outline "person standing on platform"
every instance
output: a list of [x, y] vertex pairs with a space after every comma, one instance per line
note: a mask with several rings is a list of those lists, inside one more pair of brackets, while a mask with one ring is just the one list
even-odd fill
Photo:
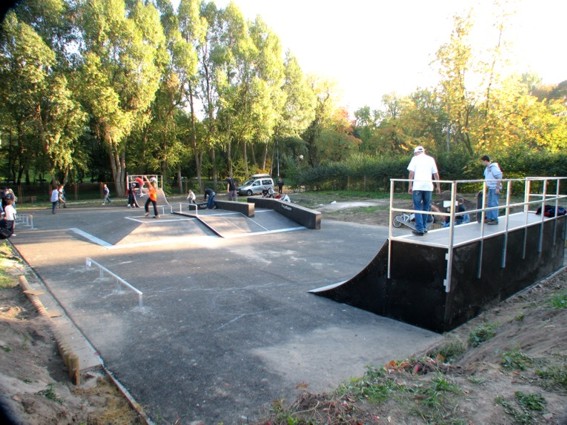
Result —
[[278, 188], [278, 192], [280, 195], [283, 194], [283, 190], [284, 182], [282, 178], [280, 177], [279, 176], [277, 182]]
[[[503, 177], [503, 174], [498, 164], [491, 161], [489, 155], [485, 155], [480, 158], [485, 168], [484, 173], [485, 183], [487, 191], [486, 208], [496, 207], [499, 205], [499, 196], [502, 185], [501, 181]], [[493, 209], [491, 210], [487, 210], [485, 216], [485, 223], [491, 225], [498, 225], [498, 209]]]
[[[441, 193], [440, 184], [438, 180], [440, 179], [436, 163], [433, 157], [426, 155], [425, 150], [422, 146], [417, 146], [414, 150], [414, 155], [407, 168], [409, 172], [409, 186], [408, 193], [412, 195], [413, 205], [413, 210], [429, 212], [431, 208], [432, 193], [434, 186], [433, 179], [438, 181], [435, 184], [436, 188], [436, 193]], [[427, 231], [427, 227], [428, 215], [415, 213], [415, 225], [416, 229], [411, 232], [418, 236], [423, 236]]]
[[229, 176], [226, 180], [227, 184], [227, 188], [228, 198], [229, 201], [235, 201], [237, 200], [237, 196], [236, 185], [233, 178]]
[[145, 203], [145, 217], [149, 217], [149, 204], [151, 203], [153, 206], [154, 214], [153, 218], [159, 218], [157, 207], [157, 179], [153, 176], [149, 181], [145, 175], [144, 180], [148, 187], [148, 198]]

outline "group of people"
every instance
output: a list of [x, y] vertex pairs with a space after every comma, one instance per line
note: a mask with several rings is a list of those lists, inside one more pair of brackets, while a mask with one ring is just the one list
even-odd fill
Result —
[[[432, 192], [434, 188], [439, 195], [441, 192], [440, 179], [438, 169], [434, 158], [426, 154], [423, 146], [417, 146], [414, 150], [414, 154], [407, 168], [409, 172], [409, 182], [408, 193], [412, 195], [413, 207], [414, 210], [427, 212], [431, 211]], [[485, 223], [491, 225], [498, 225], [498, 208], [500, 191], [502, 187], [502, 182], [503, 174], [499, 166], [496, 162], [492, 162], [489, 156], [485, 155], [481, 157], [481, 161], [485, 167], [484, 174], [486, 189], [486, 204]], [[415, 230], [411, 231], [418, 236], [424, 236], [427, 232], [427, 225], [429, 214], [418, 214], [415, 214]], [[464, 212], [464, 200], [461, 199], [457, 208], [458, 212]], [[461, 218], [461, 222], [465, 219]]]

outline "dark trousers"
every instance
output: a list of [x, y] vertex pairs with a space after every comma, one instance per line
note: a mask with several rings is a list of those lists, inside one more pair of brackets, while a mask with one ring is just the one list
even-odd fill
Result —
[[150, 202], [152, 203], [155, 217], [156, 216], [158, 216], [157, 203], [158, 202], [151, 200], [149, 197], [146, 201], [145, 206], [145, 211], [146, 213], [149, 212], [149, 206]]

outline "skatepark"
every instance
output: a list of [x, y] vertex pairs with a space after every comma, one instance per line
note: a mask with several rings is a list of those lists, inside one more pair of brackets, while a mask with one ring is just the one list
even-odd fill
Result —
[[[207, 423], [246, 423], [262, 417], [274, 400], [293, 400], [301, 391], [328, 392], [347, 379], [363, 375], [368, 365], [379, 365], [426, 350], [441, 338], [427, 328], [441, 332], [474, 317], [484, 305], [515, 293], [562, 266], [566, 217], [545, 218], [529, 208], [549, 200], [546, 194], [532, 205], [529, 197], [517, 205], [508, 201], [500, 225], [487, 228], [481, 222], [432, 230], [426, 239], [413, 236], [406, 230], [322, 220], [313, 226], [303, 226], [258, 201], [252, 217], [223, 209], [192, 211], [184, 205], [164, 207], [159, 219], [145, 218], [142, 209], [128, 209], [123, 206], [65, 209], [53, 214], [48, 209], [33, 212], [33, 225], [20, 227], [12, 242], [37, 275], [32, 288], [46, 291], [43, 302], [53, 311], [64, 311], [53, 319], [75, 344], [83, 370], [103, 366], [145, 414], [149, 424], [200, 421]], [[456, 211], [449, 210], [453, 224]], [[287, 212], [295, 207], [283, 204]], [[390, 205], [391, 212], [402, 211]]]
[[210, 210], [208, 219], [221, 229], [222, 238], [190, 216], [165, 213], [159, 219], [145, 218], [142, 210], [113, 206], [59, 209], [55, 215], [49, 209], [33, 211], [33, 226], [20, 226], [11, 241], [38, 277], [29, 281], [32, 288], [46, 293], [39, 298], [54, 314], [53, 323], [68, 335], [80, 357], [82, 370], [104, 366], [153, 423], [202, 421], [206, 423], [244, 423], [260, 418], [276, 399], [292, 400], [302, 391], [318, 392], [332, 390], [343, 381], [363, 374], [368, 365], [380, 365], [390, 360], [404, 358], [437, 342], [438, 334], [310, 294], [308, 290], [349, 279], [368, 264], [388, 237], [387, 228], [323, 220], [320, 230], [310, 230], [272, 211], [259, 208], [251, 220], [225, 210]]

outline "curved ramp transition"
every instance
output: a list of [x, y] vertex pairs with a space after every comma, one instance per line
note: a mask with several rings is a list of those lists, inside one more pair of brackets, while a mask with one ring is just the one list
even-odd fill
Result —
[[449, 250], [443, 246], [427, 245], [427, 236], [415, 244], [410, 238], [404, 240], [396, 239], [391, 242], [390, 279], [387, 278], [388, 260], [388, 241], [380, 250], [374, 259], [359, 273], [348, 281], [315, 289], [310, 292], [384, 316], [408, 323], [437, 332], [449, 331], [478, 315], [487, 305], [503, 300], [563, 267], [565, 235], [565, 216], [526, 226], [506, 232], [495, 233], [483, 239], [472, 239], [453, 248], [450, 286], [446, 281]]

